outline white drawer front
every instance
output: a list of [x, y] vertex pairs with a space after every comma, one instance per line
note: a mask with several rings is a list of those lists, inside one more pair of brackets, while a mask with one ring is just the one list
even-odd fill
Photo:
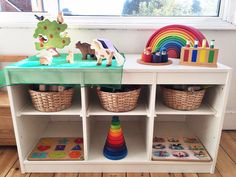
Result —
[[156, 78], [156, 74], [154, 73], [124, 73], [123, 76], [122, 80], [122, 84], [153, 84], [155, 82]]
[[226, 83], [227, 73], [200, 73], [178, 72], [180, 73], [177, 72], [173, 73], [157, 73], [157, 84], [224, 84]]

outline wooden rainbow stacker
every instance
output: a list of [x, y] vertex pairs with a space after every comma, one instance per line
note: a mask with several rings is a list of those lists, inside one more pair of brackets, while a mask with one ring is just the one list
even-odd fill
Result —
[[199, 48], [189, 47], [182, 47], [181, 51], [180, 62], [181, 65], [201, 66], [210, 67], [217, 67], [217, 65], [218, 53], [219, 49], [212, 48], [206, 47], [208, 48], [197, 47]]

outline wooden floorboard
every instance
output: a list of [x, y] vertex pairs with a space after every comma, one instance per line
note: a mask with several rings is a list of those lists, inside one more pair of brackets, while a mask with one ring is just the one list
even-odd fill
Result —
[[224, 150], [234, 162], [235, 164], [236, 160], [236, 141], [234, 141], [234, 140], [227, 131], [223, 132], [222, 132], [221, 145], [221, 146]]
[[54, 174], [52, 173], [34, 173], [29, 176], [31, 177], [54, 177]]
[[220, 174], [224, 177], [236, 177], [236, 166], [234, 162], [232, 160], [220, 145], [218, 156], [217, 162], [216, 166], [219, 171]]
[[0, 177], [236, 177], [236, 131], [224, 131], [222, 134], [217, 162], [216, 167], [215, 174], [189, 174], [175, 173], [177, 174], [169, 173], [79, 173], [41, 173], [23, 174], [20, 172], [20, 168], [18, 159], [17, 155], [17, 151], [15, 147], [0, 147]]
[[55, 177], [78, 177], [79, 175], [79, 173], [58, 173], [53, 176]]
[[7, 174], [16, 162], [18, 158], [16, 148], [14, 147], [7, 147], [9, 148], [4, 147], [0, 147], [0, 176], [3, 177], [1, 176], [6, 176]]
[[215, 173], [216, 174], [198, 174], [198, 177], [222, 177], [218, 170], [216, 168]]
[[126, 177], [126, 173], [103, 173], [102, 177]]
[[80, 172], [79, 177], [102, 177], [102, 173], [81, 173]]
[[148, 173], [127, 173], [127, 177], [150, 177], [150, 174]]
[[166, 173], [150, 173], [150, 176], [153, 177], [174, 177], [174, 174]]
[[6, 177], [30, 177], [30, 174], [22, 174], [20, 170], [20, 167], [18, 159], [11, 168], [7, 174]]

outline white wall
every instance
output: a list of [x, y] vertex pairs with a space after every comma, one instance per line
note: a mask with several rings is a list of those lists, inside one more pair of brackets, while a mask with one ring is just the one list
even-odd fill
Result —
[[[97, 37], [101, 37], [108, 38], [112, 40], [119, 50], [125, 53], [141, 53], [148, 39], [155, 30], [89, 30], [69, 29], [68, 32], [72, 39], [71, 45], [63, 50], [66, 51], [70, 48], [75, 50], [73, 51], [77, 51], [74, 47], [75, 43], [79, 40], [87, 42], [91, 42], [91, 40]], [[35, 54], [37, 52], [34, 48], [34, 42], [32, 37], [34, 29], [28, 28], [22, 28], [18, 29], [10, 28], [4, 28], [4, 29], [0, 27], [0, 55], [6, 54], [31, 55]], [[208, 40], [215, 39], [216, 41], [216, 47], [220, 48], [219, 59], [220, 62], [229, 66], [236, 69], [236, 62], [233, 60], [236, 60], [236, 31], [223, 30], [219, 31], [211, 31], [205, 30], [201, 32], [203, 32], [206, 36]], [[227, 107], [227, 112], [226, 117], [225, 128], [236, 128], [236, 83], [236, 71], [233, 71], [230, 94]]]

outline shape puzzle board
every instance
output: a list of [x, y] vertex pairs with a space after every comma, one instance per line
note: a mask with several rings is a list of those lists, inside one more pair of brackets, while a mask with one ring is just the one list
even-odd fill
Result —
[[173, 137], [154, 137], [153, 142], [152, 160], [161, 161], [159, 160], [174, 161], [211, 161], [211, 158], [205, 148], [197, 137], [177, 137], [179, 138]]
[[33, 161], [38, 160], [36, 161], [44, 160], [42, 161], [49, 160], [47, 161], [54, 160], [84, 160], [83, 145], [83, 138], [79, 137], [75, 138], [56, 138], [52, 137], [54, 138], [41, 138], [30, 154], [28, 158], [28, 160]]

